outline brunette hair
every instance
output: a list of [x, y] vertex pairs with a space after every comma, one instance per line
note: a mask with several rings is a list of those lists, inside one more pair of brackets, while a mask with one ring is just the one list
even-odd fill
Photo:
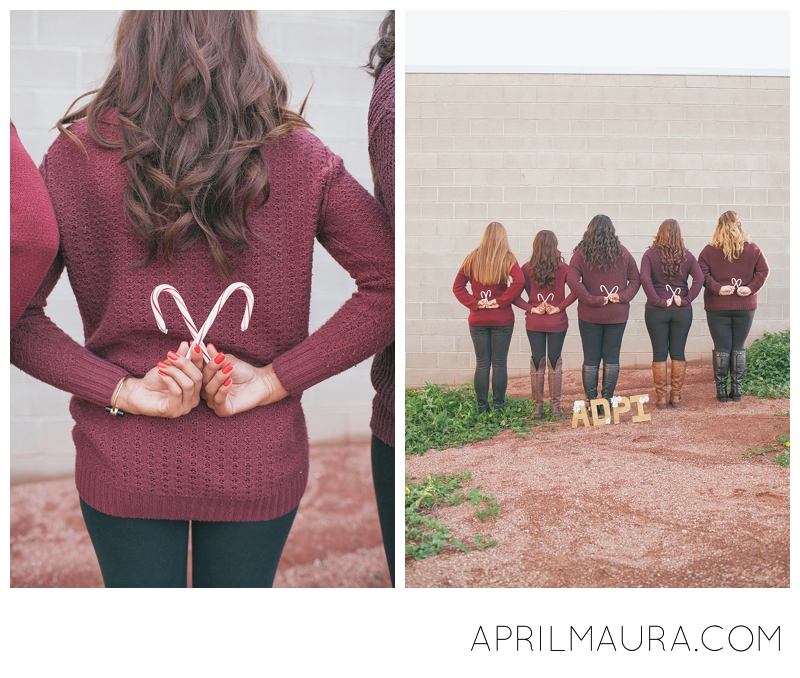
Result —
[[385, 66], [394, 58], [395, 46], [395, 10], [389, 10], [378, 28], [378, 40], [371, 48], [369, 54], [368, 62], [365, 69], [377, 80]]
[[679, 275], [681, 266], [685, 258], [686, 248], [681, 233], [679, 223], [673, 219], [668, 219], [662, 222], [652, 244], [649, 249], [658, 249], [660, 255], [662, 272], [665, 276], [672, 277]]
[[[146, 246], [146, 257], [137, 265], [145, 265], [156, 257], [160, 244], [165, 260], [171, 262], [176, 249], [185, 249], [203, 237], [223, 277], [229, 278], [253, 234], [246, 215], [264, 205], [270, 195], [269, 170], [261, 150], [267, 140], [289, 134], [295, 127], [309, 127], [301, 115], [288, 110], [288, 86], [277, 65], [259, 44], [256, 11], [181, 11], [124, 11], [117, 27], [114, 63], [103, 85], [75, 100], [56, 127], [85, 150], [79, 140], [64, 126], [85, 118], [90, 138], [102, 148], [120, 149], [129, 176], [124, 195], [124, 212], [134, 232]], [[115, 114], [120, 130], [120, 137], [106, 138], [99, 124]], [[79, 99], [94, 94], [93, 100], [72, 112]]]
[[484, 285], [493, 285], [507, 282], [511, 269], [518, 261], [510, 249], [506, 229], [498, 222], [492, 222], [486, 228], [479, 246], [467, 256], [462, 265], [462, 269], [469, 278], [477, 281]]
[[711, 246], [722, 249], [724, 257], [730, 261], [739, 257], [743, 251], [745, 242], [751, 242], [751, 238], [743, 229], [738, 214], [733, 211], [727, 211], [719, 217], [715, 232], [710, 242]]
[[558, 242], [554, 233], [549, 230], [541, 230], [535, 236], [532, 246], [532, 254], [528, 266], [530, 275], [538, 288], [552, 288], [555, 281], [555, 273], [559, 266], [564, 260], [558, 247]]
[[583, 258], [590, 268], [596, 268], [603, 270], [611, 268], [622, 253], [622, 246], [617, 236], [611, 219], [605, 215], [596, 215], [589, 223], [583, 237], [573, 251], [580, 251]]

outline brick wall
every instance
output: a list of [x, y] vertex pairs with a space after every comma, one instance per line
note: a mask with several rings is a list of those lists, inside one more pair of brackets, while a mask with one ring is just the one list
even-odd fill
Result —
[[[373, 80], [359, 67], [365, 63], [385, 10], [363, 11], [274, 11], [258, 13], [263, 44], [288, 75], [295, 106], [300, 102], [313, 84], [305, 116], [319, 137], [345, 160], [346, 167], [371, 192], [372, 184], [367, 148], [366, 121]], [[100, 83], [107, 70], [119, 11], [12, 11], [10, 24], [11, 46], [11, 116], [29, 153], [37, 163], [57, 134], [51, 129], [74, 99]], [[70, 396], [38, 382], [12, 367], [11, 444], [11, 482], [72, 473], [74, 454], [71, 438], [72, 421], [67, 409]], [[312, 441], [368, 441], [372, 392], [368, 361], [307, 391], [303, 399]], [[348, 275], [319, 246], [315, 255], [311, 318], [312, 330], [322, 324], [356, 289]], [[48, 311], [56, 322], [79, 341], [83, 340], [81, 322], [65, 275], [49, 298]]]
[[[487, 224], [495, 219], [506, 226], [513, 251], [521, 262], [529, 258], [534, 235], [540, 228], [555, 231], [567, 262], [592, 216], [601, 212], [611, 217], [621, 240], [639, 263], [664, 218], [678, 219], [688, 248], [697, 256], [712, 235], [719, 215], [730, 208], [738, 212], [746, 231], [764, 251], [772, 272], [762, 292], [748, 344], [765, 332], [789, 328], [789, 77], [642, 75], [414, 73], [406, 77], [406, 384], [471, 382], [475, 357], [466, 319], [468, 312], [452, 295], [453, 278], [467, 253], [476, 247]], [[644, 293], [640, 291], [632, 304], [622, 348], [622, 366], [649, 366], [653, 358], [644, 320]], [[687, 345], [687, 360], [709, 363], [712, 347], [701, 299], [694, 307], [694, 321]], [[510, 377], [527, 374], [530, 354], [521, 310], [515, 309], [517, 320], [508, 363]], [[579, 369], [583, 361], [575, 304], [568, 311], [570, 326], [564, 346], [564, 369]]]

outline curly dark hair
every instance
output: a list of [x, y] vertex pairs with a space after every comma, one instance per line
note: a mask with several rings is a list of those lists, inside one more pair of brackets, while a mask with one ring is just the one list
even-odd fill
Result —
[[668, 277], [674, 277], [679, 275], [682, 263], [685, 258], [686, 250], [678, 222], [673, 219], [667, 219], [661, 223], [650, 249], [658, 249], [660, 255], [662, 272]]
[[532, 246], [532, 254], [528, 266], [530, 276], [538, 288], [552, 288], [555, 282], [555, 273], [561, 263], [564, 259], [558, 247], [558, 242], [554, 232], [547, 230], [540, 230], [535, 237]]
[[[289, 134], [295, 128], [309, 127], [301, 115], [288, 110], [289, 91], [284, 76], [259, 43], [256, 11], [125, 11], [117, 28], [114, 64], [101, 87], [82, 96], [95, 95], [91, 101], [72, 113], [75, 101], [56, 127], [83, 148], [81, 143], [65, 126], [85, 117], [92, 140], [103, 148], [121, 149], [129, 180], [124, 193], [124, 212], [135, 234], [141, 239], [147, 252], [140, 267], [152, 261], [161, 245], [165, 261], [172, 261], [174, 252], [204, 238], [223, 277], [230, 279], [238, 259], [254, 236], [246, 216], [269, 200], [269, 170], [261, 150], [267, 140]], [[100, 122], [116, 117], [122, 139], [108, 139], [101, 134]]]
[[368, 72], [377, 80], [385, 66], [394, 58], [395, 48], [395, 10], [389, 10], [379, 26], [378, 33], [379, 37], [377, 42], [373, 45], [370, 51], [368, 63], [365, 67]]
[[596, 268], [600, 270], [605, 270], [613, 266], [622, 253], [622, 246], [617, 236], [611, 219], [605, 215], [596, 215], [589, 223], [583, 237], [573, 251], [580, 251], [584, 260], [590, 268]]

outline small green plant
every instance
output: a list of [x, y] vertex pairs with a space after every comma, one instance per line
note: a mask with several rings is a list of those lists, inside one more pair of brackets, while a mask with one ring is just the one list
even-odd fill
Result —
[[[467, 443], [490, 439], [504, 430], [512, 430], [518, 437], [527, 438], [539, 424], [532, 419], [533, 405], [532, 400], [507, 396], [505, 409], [478, 414], [473, 386], [451, 388], [435, 384], [426, 384], [423, 388], [406, 389], [406, 403], [405, 436], [406, 454], [423, 454], [430, 449], [444, 449], [450, 447], [460, 447]], [[556, 421], [550, 412], [549, 403], [545, 403], [545, 421], [549, 424]]]
[[452, 548], [468, 553], [474, 549], [481, 551], [488, 547], [495, 546], [496, 542], [481, 535], [474, 536], [472, 545], [464, 544], [462, 540], [453, 538], [449, 528], [427, 516], [439, 505], [455, 506], [467, 501], [475, 508], [474, 514], [483, 522], [489, 517], [496, 519], [499, 513], [499, 506], [493, 494], [484, 495], [478, 488], [473, 488], [466, 494], [461, 491], [464, 483], [471, 480], [471, 473], [467, 471], [456, 474], [444, 475], [428, 475], [423, 483], [411, 483], [406, 476], [405, 527], [406, 555], [411, 556], [418, 560], [435, 555], [448, 548]]
[[783, 467], [788, 467], [790, 464], [790, 434], [781, 434], [777, 436], [778, 443], [763, 447], [756, 448], [746, 451], [743, 455], [744, 459], [749, 459], [758, 456], [767, 458], [769, 454], [776, 452], [770, 459]]
[[744, 393], [757, 396], [761, 398], [788, 398], [790, 394], [790, 330], [786, 330], [776, 333], [765, 332], [763, 338], [755, 341], [748, 350], [745, 371], [743, 376], [742, 389]]

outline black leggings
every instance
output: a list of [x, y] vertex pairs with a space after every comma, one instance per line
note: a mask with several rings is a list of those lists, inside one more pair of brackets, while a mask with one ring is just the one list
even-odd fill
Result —
[[671, 307], [671, 308], [645, 309], [645, 322], [651, 341], [653, 352], [653, 362], [666, 362], [668, 354], [675, 361], [685, 361], [685, 347], [693, 318], [692, 308]]
[[476, 365], [474, 379], [477, 403], [479, 412], [488, 411], [488, 400], [490, 369], [492, 386], [493, 404], [496, 409], [503, 409], [505, 405], [505, 396], [507, 385], [507, 358], [513, 331], [513, 325], [506, 326], [470, 326], [470, 334], [474, 345], [476, 356]]
[[601, 359], [605, 365], [619, 364], [619, 359], [623, 335], [627, 322], [615, 324], [597, 324], [584, 321], [579, 318], [578, 320], [584, 355], [583, 365], [599, 367]]
[[[80, 500], [83, 516], [98, 559], [105, 586], [109, 588], [186, 588], [189, 530], [191, 522], [180, 520], [121, 518], [99, 512]], [[217, 522], [191, 521], [192, 561], [192, 584], [194, 588], [225, 587], [268, 588], [272, 586], [282, 552], [297, 511], [297, 506], [287, 514], [274, 520], [254, 522]]]
[[714, 350], [729, 353], [733, 350], [744, 350], [746, 340], [752, 324], [755, 311], [733, 310], [731, 311], [706, 311], [708, 325], [714, 345]]
[[542, 358], [547, 354], [551, 367], [555, 368], [555, 364], [561, 356], [564, 341], [566, 334], [566, 330], [559, 332], [541, 332], [526, 330], [534, 363], [538, 366]]
[[394, 556], [395, 552], [394, 544], [395, 530], [394, 522], [395, 448], [388, 445], [373, 435], [371, 446], [372, 473], [383, 543], [392, 585], [394, 588], [395, 570]]

